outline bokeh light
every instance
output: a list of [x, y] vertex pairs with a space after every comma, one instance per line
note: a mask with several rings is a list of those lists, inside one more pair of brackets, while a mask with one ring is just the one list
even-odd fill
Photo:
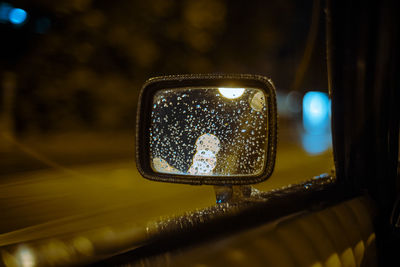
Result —
[[218, 88], [219, 92], [225, 97], [230, 99], [234, 99], [238, 98], [242, 96], [245, 90], [244, 88]]
[[320, 154], [327, 150], [331, 147], [331, 143], [330, 120], [330, 107], [331, 109], [330, 101], [327, 94], [322, 92], [313, 91], [314, 92], [307, 92], [303, 98], [303, 120], [304, 132], [302, 135], [302, 145], [304, 150], [308, 153], [314, 155]]
[[8, 22], [9, 16], [10, 11], [12, 10], [12, 6], [6, 3], [0, 3], [0, 22], [4, 23]]
[[306, 131], [310, 133], [316, 134], [326, 132], [329, 128], [330, 123], [329, 116], [329, 103], [328, 94], [321, 92], [314, 91], [312, 92], [307, 92], [303, 98], [303, 125]]
[[286, 97], [286, 102], [285, 102], [287, 110], [289, 111], [296, 114], [300, 112], [301, 110], [301, 96], [299, 92], [295, 91], [290, 91]]
[[26, 21], [27, 17], [27, 13], [25, 10], [18, 8], [14, 8], [12, 9], [11, 9], [8, 15], [9, 19], [9, 21], [13, 24], [18, 25], [22, 24]]
[[18, 266], [27, 267], [31, 267], [35, 266], [35, 256], [33, 252], [30, 248], [25, 245], [21, 245], [18, 249], [15, 254], [18, 264]]
[[322, 153], [326, 151], [331, 147], [332, 143], [331, 138], [331, 134], [327, 133], [321, 134], [311, 134], [306, 132], [302, 134], [302, 145], [304, 150], [308, 153], [312, 155], [317, 155]]
[[265, 106], [265, 98], [264, 94], [260, 91], [261, 92], [257, 92], [251, 99], [250, 104], [251, 108], [252, 108], [257, 111], [261, 111]]

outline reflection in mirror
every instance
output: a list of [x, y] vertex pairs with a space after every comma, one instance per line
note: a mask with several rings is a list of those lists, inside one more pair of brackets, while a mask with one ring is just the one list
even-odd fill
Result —
[[254, 176], [262, 173], [266, 165], [267, 133], [267, 127], [268, 111], [265, 98], [268, 97], [262, 90], [254, 88], [203, 88], [192, 87], [160, 90], [154, 96], [152, 105], [150, 133], [149, 138], [151, 165], [154, 171], [162, 173], [169, 173], [187, 175], [230, 176]]

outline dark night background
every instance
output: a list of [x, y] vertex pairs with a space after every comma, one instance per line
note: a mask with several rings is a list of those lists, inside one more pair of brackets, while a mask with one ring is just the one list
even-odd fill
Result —
[[[2, 125], [8, 131], [19, 137], [46, 134], [73, 132], [94, 132], [134, 130], [137, 96], [143, 82], [149, 77], [168, 74], [193, 73], [246, 73], [259, 74], [271, 77], [280, 92], [292, 90], [296, 72], [302, 59], [310, 26], [313, 2], [288, 0], [278, 1], [254, 1], [192, 0], [179, 1], [161, 0], [137, 1], [92, 1], [88, 0], [60, 1], [41, 0], [37, 1], [8, 1], [12, 6], [25, 9], [29, 16], [24, 24], [16, 26], [9, 23], [0, 23], [1, 41], [0, 52], [1, 59], [0, 71], [2, 82], [1, 95], [3, 106], [11, 106], [6, 118], [2, 117]], [[317, 41], [312, 52], [311, 62], [301, 85], [293, 89], [303, 92], [310, 89], [326, 90], [325, 58], [323, 36], [324, 26], [321, 19]], [[7, 84], [13, 88], [7, 91]]]

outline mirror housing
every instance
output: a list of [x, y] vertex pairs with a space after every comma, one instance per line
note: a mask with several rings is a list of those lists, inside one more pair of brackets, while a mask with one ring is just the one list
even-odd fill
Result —
[[157, 181], [198, 185], [202, 184], [215, 185], [242, 185], [258, 183], [264, 181], [272, 174], [275, 163], [277, 139], [277, 123], [276, 92], [271, 80], [263, 76], [242, 74], [237, 75], [198, 74], [157, 77], [149, 79], [142, 88], [139, 98], [137, 115], [136, 136], [136, 157], [137, 167], [142, 176], [153, 181]]

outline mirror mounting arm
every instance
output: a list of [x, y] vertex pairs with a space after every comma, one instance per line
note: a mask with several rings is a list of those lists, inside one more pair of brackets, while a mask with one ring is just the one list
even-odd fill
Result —
[[222, 203], [231, 203], [245, 201], [259, 201], [263, 199], [260, 194], [260, 191], [250, 185], [241, 185], [237, 186], [227, 185], [223, 185], [221, 186], [214, 186], [214, 190], [216, 195], [216, 202], [217, 204]]

